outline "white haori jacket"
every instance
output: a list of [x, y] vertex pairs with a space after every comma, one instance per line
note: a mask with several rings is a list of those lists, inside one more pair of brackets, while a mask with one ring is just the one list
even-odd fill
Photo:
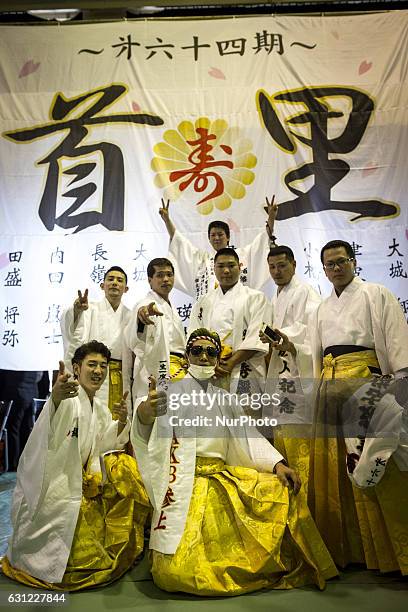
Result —
[[[170, 242], [168, 256], [175, 268], [175, 288], [197, 300], [211, 290], [216, 287], [217, 281], [214, 272], [214, 253], [210, 255], [207, 251], [200, 249], [193, 244], [177, 230]], [[242, 265], [240, 282], [260, 291], [269, 278], [269, 271], [267, 263], [267, 256], [269, 249], [269, 239], [265, 229], [257, 235], [253, 241], [244, 247], [235, 249]]]
[[[96, 340], [103, 343], [110, 349], [112, 358], [122, 360], [123, 331], [129, 319], [130, 311], [122, 302], [116, 312], [105, 297], [101, 302], [91, 302], [88, 309], [80, 314], [75, 324], [74, 321], [74, 309], [73, 305], [66, 309], [61, 315], [61, 327], [64, 349], [64, 360], [67, 371], [72, 372], [72, 365], [71, 360], [76, 349], [80, 346], [92, 340]], [[108, 405], [109, 391], [109, 377], [107, 377], [101, 388], [96, 395], [104, 405]]]
[[320, 377], [322, 369], [324, 350], [330, 346], [341, 345], [362, 346], [375, 350], [382, 374], [394, 374], [401, 370], [408, 372], [408, 326], [399, 303], [393, 294], [384, 286], [362, 281], [357, 275], [338, 297], [334, 289], [331, 295], [322, 302], [311, 316], [309, 327], [309, 345], [297, 346], [296, 362], [301, 376], [305, 378]]
[[[169, 376], [170, 360], [170, 352], [184, 355], [186, 339], [183, 325], [176, 309], [154, 291], [149, 291], [145, 297], [133, 308], [127, 325], [123, 334], [123, 342], [124, 346], [123, 355], [124, 391], [132, 389], [133, 400], [148, 392], [148, 377], [153, 374], [157, 380], [164, 375]], [[153, 316], [154, 325], [145, 325], [142, 332], [138, 332], [138, 324], [137, 313], [140, 307], [145, 306], [154, 301], [158, 309], [164, 316]]]
[[[239, 419], [249, 419], [236, 401], [232, 400], [213, 405], [209, 418], [227, 416], [227, 425], [211, 426], [208, 430], [204, 427], [198, 426], [184, 429], [185, 436], [180, 435], [177, 427], [172, 427], [168, 419], [176, 413], [168, 410], [168, 414], [156, 418], [152, 427], [143, 426], [138, 419], [137, 410], [135, 410], [131, 432], [131, 439], [139, 469], [151, 502], [154, 507], [149, 548], [167, 554], [174, 554], [183, 535], [192, 493], [195, 473], [196, 456], [221, 458], [227, 465], [247, 467], [263, 472], [272, 472], [277, 462], [284, 460], [282, 456], [258, 431], [256, 427], [243, 423], [238, 437], [228, 422], [228, 418]], [[195, 389], [198, 393], [202, 388], [198, 382], [188, 375], [184, 380], [178, 383], [179, 388], [185, 391], [188, 383], [190, 392]], [[185, 416], [195, 416], [200, 412], [190, 406], [181, 407], [177, 416], [180, 420]], [[206, 393], [211, 394], [220, 393], [222, 397], [230, 395], [226, 392], [209, 384]], [[138, 398], [137, 406], [147, 398]], [[169, 394], [173, 391], [171, 384]]]
[[[191, 313], [188, 331], [188, 335], [198, 328], [203, 327], [217, 331], [220, 335], [221, 340], [232, 347], [233, 352], [240, 350], [254, 350], [259, 353], [244, 363], [250, 368], [245, 377], [247, 380], [256, 382], [257, 392], [264, 384], [266, 370], [264, 357], [268, 351], [268, 346], [260, 341], [259, 334], [263, 322], [270, 320], [270, 307], [265, 296], [260, 292], [245, 286], [239, 282], [224, 294], [220, 287], [211, 291], [200, 299], [194, 306]], [[238, 380], [242, 372], [243, 364], [239, 364], [232, 370], [231, 380]], [[227, 326], [222, 330], [214, 325], [215, 320], [222, 321], [224, 317], [230, 319]], [[228, 328], [226, 339], [224, 332]], [[225, 317], [222, 311], [225, 307]]]
[[[360, 388], [345, 405], [345, 413], [349, 421], [348, 429], [354, 436], [345, 438], [348, 457], [347, 465], [349, 478], [357, 486], [362, 488], [371, 487], [378, 485], [384, 474], [391, 455], [400, 471], [408, 471], [408, 397], [405, 397], [405, 406], [398, 402], [394, 394], [385, 389], [381, 392], [381, 379], [375, 379]], [[368, 408], [368, 414], [372, 413], [367, 427], [363, 427], [361, 419]], [[360, 424], [361, 435], [357, 436]]]
[[69, 556], [82, 498], [82, 469], [88, 460], [92, 472], [100, 472], [100, 455], [105, 452], [123, 448], [129, 438], [130, 421], [121, 433], [117, 435], [118, 421], [113, 421], [109, 410], [95, 398], [92, 407], [85, 391], [81, 387], [78, 396], [61, 402], [56, 411], [51, 397], [46, 403], [27, 442], [19, 462], [11, 515], [13, 530], [8, 546], [7, 557], [13, 566], [41, 580], [56, 583], [62, 580]]

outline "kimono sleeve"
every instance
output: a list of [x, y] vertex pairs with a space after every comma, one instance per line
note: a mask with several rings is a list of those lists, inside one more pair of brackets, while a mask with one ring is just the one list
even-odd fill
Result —
[[194, 331], [199, 328], [206, 327], [206, 321], [203, 321], [203, 311], [204, 307], [207, 303], [208, 295], [199, 299], [193, 307], [191, 313], [188, 326], [187, 333], [187, 339], [190, 334]]
[[261, 342], [259, 337], [259, 333], [264, 322], [270, 321], [270, 305], [264, 294], [255, 290], [254, 292], [248, 295], [247, 304], [247, 309], [244, 323], [247, 326], [244, 340], [237, 346], [235, 350], [255, 350], [264, 353], [268, 353], [268, 345]]
[[222, 406], [222, 412], [232, 417], [234, 421], [241, 419], [243, 424], [237, 432], [231, 426], [228, 448], [227, 462], [233, 465], [240, 465], [254, 468], [261, 472], [273, 472], [275, 465], [285, 459], [266, 439], [258, 430], [255, 426], [245, 422], [245, 419], [250, 418], [244, 412], [241, 406], [236, 402], [231, 401]]
[[113, 419], [109, 409], [101, 404], [98, 407], [98, 422], [99, 432], [101, 432], [101, 437], [99, 451], [102, 453], [114, 450], [122, 450], [129, 440], [130, 425], [131, 425], [129, 417], [127, 417], [127, 423], [122, 431], [118, 436], [118, 421]]
[[322, 366], [322, 361], [323, 353], [319, 331], [318, 318], [318, 306], [310, 317], [308, 321], [306, 334], [303, 342], [294, 342], [296, 353], [295, 362], [301, 378], [306, 380], [315, 378], [319, 378]]
[[73, 306], [66, 309], [62, 314], [60, 323], [64, 349], [64, 359], [66, 367], [72, 372], [71, 360], [77, 348], [88, 341], [88, 337], [87, 334], [90, 327], [90, 323], [92, 315], [92, 308], [91, 304], [87, 311], [80, 313], [80, 314], [76, 322], [74, 322], [74, 310]]
[[50, 477], [50, 468], [57, 465], [59, 460], [60, 467], [64, 466], [64, 461], [70, 445], [75, 446], [74, 455], [78, 453], [76, 438], [67, 435], [77, 421], [78, 412], [76, 408], [77, 399], [69, 399], [61, 401], [57, 411], [50, 396], [45, 405], [29, 437], [19, 462], [17, 474], [17, 479], [32, 514], [34, 514], [39, 506]]
[[240, 259], [248, 271], [247, 285], [254, 289], [261, 290], [270, 277], [269, 270], [267, 263], [267, 257], [269, 250], [269, 238], [265, 229], [256, 235], [253, 241], [243, 247], [240, 247], [237, 251]]
[[[388, 460], [398, 448], [402, 429], [402, 423], [403, 409], [396, 401], [393, 395], [385, 394], [374, 411], [364, 442], [363, 450], [358, 460], [361, 439], [346, 439], [347, 453], [352, 453], [355, 463], [354, 470], [348, 465], [348, 476], [356, 486], [361, 488], [372, 487], [378, 484], [385, 472]], [[357, 450], [356, 443], [358, 441], [360, 445]]]
[[174, 287], [190, 296], [196, 296], [195, 280], [200, 269], [205, 267], [210, 256], [207, 252], [196, 247], [176, 229], [170, 244], [168, 254], [175, 268], [175, 280]]
[[394, 295], [385, 287], [381, 287], [382, 299], [382, 311], [381, 324], [386, 346], [387, 356], [391, 371], [394, 373], [400, 370], [408, 368], [408, 325], [400, 305]]
[[293, 322], [291, 325], [283, 326], [280, 329], [292, 342], [300, 344], [304, 342], [306, 337], [308, 324], [311, 316], [321, 302], [321, 298], [313, 289], [306, 286], [302, 286], [301, 290], [296, 292], [294, 296], [294, 299], [291, 304], [291, 318]]

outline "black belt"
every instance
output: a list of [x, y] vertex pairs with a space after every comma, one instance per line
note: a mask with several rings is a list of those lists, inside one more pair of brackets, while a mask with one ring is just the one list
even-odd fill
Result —
[[108, 361], [118, 363], [122, 363], [122, 361], [123, 360], [119, 359], [112, 358]]
[[357, 352], [361, 352], [375, 349], [370, 349], [366, 347], [349, 345], [336, 345], [327, 347], [324, 351], [324, 357], [330, 354], [335, 358], [345, 354]]
[[[367, 347], [350, 345], [336, 345], [327, 347], [324, 351], [324, 357], [331, 354], [333, 358], [336, 358], [347, 354], [366, 351], [374, 350]], [[374, 366], [367, 366], [372, 374], [382, 374], [381, 369]]]

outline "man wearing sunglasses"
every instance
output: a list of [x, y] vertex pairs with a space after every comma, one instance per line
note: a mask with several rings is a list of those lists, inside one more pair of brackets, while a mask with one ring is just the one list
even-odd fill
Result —
[[285, 464], [282, 457], [248, 420], [245, 410], [236, 397], [219, 388], [213, 376], [222, 350], [218, 333], [200, 327], [191, 333], [187, 342], [188, 376], [168, 389], [167, 396], [163, 390], [157, 389], [152, 377], [148, 395], [138, 399], [132, 427], [131, 437], [140, 472], [153, 506], [149, 545], [152, 576], [156, 586], [170, 592], [180, 591], [202, 596], [233, 596], [265, 588], [287, 588], [315, 583], [322, 589], [325, 579], [338, 573], [311, 518], [298, 474]]
[[[400, 472], [393, 463], [386, 477], [367, 494], [349, 482], [346, 470], [346, 449], [342, 432], [337, 426], [342, 420], [343, 407], [348, 398], [373, 374], [393, 375], [397, 378], [408, 376], [408, 327], [399, 303], [392, 293], [382, 285], [362, 281], [355, 273], [356, 261], [351, 245], [340, 240], [330, 242], [322, 248], [321, 259], [326, 275], [333, 286], [332, 294], [322, 302], [311, 318], [310, 335], [314, 377], [321, 380], [315, 409], [316, 437], [312, 441], [309, 490], [309, 502], [319, 529], [335, 560], [341, 567], [353, 562], [366, 564], [368, 568], [408, 573], [407, 556], [399, 542], [408, 537], [408, 500], [405, 504], [401, 497], [407, 500], [408, 487], [407, 472]], [[298, 366], [305, 376], [310, 375], [309, 356], [304, 354], [301, 347], [296, 348], [289, 342], [287, 347], [296, 357]], [[361, 421], [367, 419], [365, 411], [374, 409], [377, 399], [373, 394], [367, 406], [361, 404]]]
[[217, 251], [214, 260], [214, 270], [219, 286], [211, 290], [196, 303], [192, 310], [189, 327], [189, 332], [199, 327], [206, 327], [217, 331], [223, 344], [223, 350], [220, 363], [217, 367], [217, 376], [231, 378], [232, 385], [231, 390], [236, 390], [235, 385], [242, 392], [249, 393], [260, 390], [263, 385], [265, 374], [265, 364], [264, 357], [268, 351], [267, 346], [260, 341], [259, 330], [263, 321], [268, 320], [269, 314], [269, 306], [266, 298], [263, 293], [245, 286], [240, 281], [240, 263], [237, 252], [229, 247]]
[[130, 320], [124, 331], [124, 353], [123, 357], [125, 376], [124, 388], [129, 391], [132, 387], [132, 397], [135, 398], [147, 391], [147, 381], [149, 376], [153, 375], [159, 379], [183, 373], [185, 337], [184, 327], [176, 309], [172, 305], [170, 301], [170, 294], [174, 285], [174, 268], [170, 260], [166, 258], [155, 258], [149, 262], [147, 269], [148, 281], [151, 289], [143, 299], [136, 304], [130, 316]]

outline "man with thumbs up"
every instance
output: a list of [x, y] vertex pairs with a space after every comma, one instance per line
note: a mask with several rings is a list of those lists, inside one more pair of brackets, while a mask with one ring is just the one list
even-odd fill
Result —
[[12, 508], [13, 533], [10, 539], [7, 555], [2, 562], [2, 570], [7, 576], [30, 586], [67, 590], [75, 590], [108, 583], [118, 578], [129, 569], [143, 549], [143, 528], [149, 509], [148, 499], [141, 481], [134, 458], [120, 451], [128, 443], [130, 424], [127, 416], [126, 393], [113, 408], [113, 414], [95, 397], [107, 375], [111, 351], [103, 344], [94, 340], [78, 348], [72, 360], [73, 378], [65, 369], [64, 362], [60, 361], [59, 373], [51, 394], [36, 423], [20, 459]]
[[88, 302], [88, 289], [78, 291], [78, 296], [71, 307], [64, 311], [61, 318], [61, 327], [64, 346], [64, 359], [66, 368], [70, 370], [72, 356], [77, 348], [95, 338], [109, 347], [112, 356], [109, 365], [109, 375], [99, 391], [98, 396], [111, 410], [114, 403], [119, 401], [123, 393], [122, 372], [122, 334], [129, 317], [130, 311], [122, 302], [123, 295], [128, 291], [127, 276], [124, 270], [118, 266], [113, 266], [106, 273], [103, 281], [100, 286], [104, 293], [104, 300], [97, 302]]
[[[147, 270], [148, 281], [151, 289], [147, 294], [134, 308], [123, 334], [124, 342], [123, 358], [124, 362], [124, 390], [131, 389], [133, 398], [139, 397], [147, 392], [147, 380], [150, 375], [154, 375], [159, 379], [165, 378], [179, 370], [183, 371], [185, 336], [183, 325], [176, 308], [172, 306], [169, 296], [174, 284], [174, 269], [172, 264], [167, 258], [155, 258], [148, 263]], [[133, 360], [133, 385], [131, 381], [132, 375], [131, 361]]]

